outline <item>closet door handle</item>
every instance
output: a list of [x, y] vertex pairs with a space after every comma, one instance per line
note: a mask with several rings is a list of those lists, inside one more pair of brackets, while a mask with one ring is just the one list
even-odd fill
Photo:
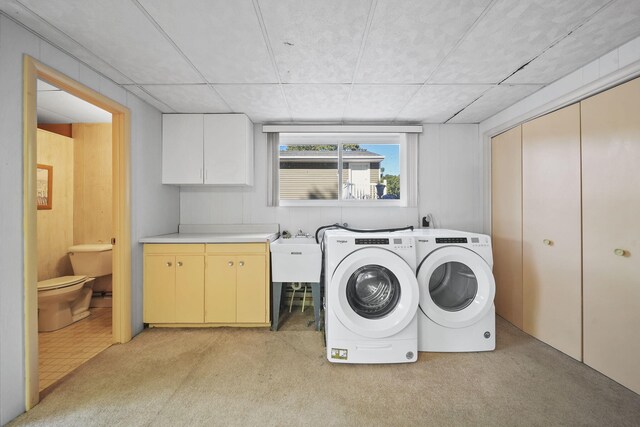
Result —
[[183, 262], [179, 261], [177, 263], [178, 268], [179, 267], [183, 266]]
[[240, 261], [239, 264], [240, 267], [244, 266], [244, 261]]
[[172, 265], [172, 263], [170, 262], [166, 262], [166, 266], [169, 267], [173, 266]]
[[628, 253], [623, 249], [618, 248], [614, 250], [614, 254], [617, 256], [623, 256], [623, 257]]
[[553, 245], [553, 241], [549, 239], [544, 239], [543, 242], [544, 245], [551, 246]]
[[228, 267], [229, 265], [230, 267], [234, 265], [233, 261], [229, 261], [228, 263]]

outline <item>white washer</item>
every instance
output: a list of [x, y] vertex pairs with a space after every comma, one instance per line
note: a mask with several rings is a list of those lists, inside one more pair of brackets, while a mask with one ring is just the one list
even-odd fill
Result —
[[418, 285], [415, 272], [416, 256], [414, 240], [410, 232], [374, 233], [358, 233], [340, 230], [327, 230], [324, 235], [325, 255], [325, 330], [328, 361], [338, 363], [392, 363], [413, 362], [417, 361], [418, 337], [417, 315], [419, 300]]
[[465, 352], [490, 351], [495, 349], [495, 281], [492, 272], [493, 263], [490, 236], [443, 229], [420, 229], [414, 231], [417, 257], [417, 276], [420, 294], [420, 306], [418, 312], [418, 351], [439, 352]]

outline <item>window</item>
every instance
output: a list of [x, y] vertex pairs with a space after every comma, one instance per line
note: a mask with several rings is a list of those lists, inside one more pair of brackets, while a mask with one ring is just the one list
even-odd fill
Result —
[[407, 161], [407, 146], [405, 134], [397, 133], [280, 133], [277, 142], [277, 149], [271, 148], [274, 155], [272, 162], [274, 191], [272, 196], [277, 204], [283, 206], [332, 205], [337, 206], [367, 205], [378, 206], [409, 206], [408, 200]]

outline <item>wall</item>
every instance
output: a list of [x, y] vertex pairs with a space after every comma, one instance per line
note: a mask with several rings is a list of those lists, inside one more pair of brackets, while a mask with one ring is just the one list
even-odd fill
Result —
[[97, 243], [108, 243], [113, 236], [112, 221], [112, 127], [111, 123], [80, 123], [72, 125], [72, 133], [74, 141], [74, 185], [73, 238], [74, 244]]
[[483, 220], [482, 153], [482, 146], [477, 143], [478, 135], [478, 126], [474, 124], [431, 124], [426, 124], [419, 140], [419, 204], [421, 216], [432, 212], [437, 228], [445, 228], [476, 232], [482, 232]]
[[10, 19], [5, 14], [0, 14], [0, 133], [2, 140], [0, 147], [0, 234], [2, 241], [0, 252], [0, 424], [3, 425], [25, 410], [25, 403], [23, 267], [23, 109], [22, 95], [23, 87], [23, 54], [27, 54], [56, 69], [85, 85], [128, 107], [131, 113], [131, 242], [122, 242], [130, 245], [132, 250], [132, 313], [134, 334], [142, 330], [142, 245], [136, 243], [140, 237], [177, 231], [179, 216], [179, 194], [176, 188], [161, 185], [161, 116], [160, 112], [79, 61], [63, 52]]
[[640, 36], [630, 41], [536, 92], [479, 124], [479, 142], [483, 149], [484, 156], [483, 181], [484, 231], [489, 235], [491, 227], [490, 171], [491, 145], [491, 137], [496, 135], [518, 124], [576, 102], [640, 75]]
[[52, 166], [52, 210], [37, 210], [38, 277], [38, 281], [73, 274], [67, 250], [73, 244], [74, 167], [74, 140], [54, 133], [38, 129], [37, 134], [37, 163]]
[[424, 125], [424, 131], [419, 137], [419, 206], [410, 208], [394, 207], [372, 208], [368, 207], [267, 207], [267, 153], [266, 134], [262, 133], [260, 125], [256, 125], [254, 130], [255, 158], [255, 186], [248, 188], [182, 187], [180, 193], [180, 223], [279, 223], [282, 230], [296, 231], [300, 229], [313, 234], [320, 225], [346, 222], [351, 226], [361, 228], [373, 228], [411, 225], [418, 226], [420, 217], [430, 212], [435, 216], [438, 226], [479, 232], [482, 228], [482, 149], [477, 143], [478, 125]]

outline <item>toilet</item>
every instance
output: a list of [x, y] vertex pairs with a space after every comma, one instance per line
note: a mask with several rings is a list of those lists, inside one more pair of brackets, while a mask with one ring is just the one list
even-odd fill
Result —
[[95, 279], [93, 286], [93, 297], [90, 302], [90, 307], [111, 307], [112, 277], [112, 244], [80, 244], [69, 247], [68, 251], [74, 275], [83, 275]]
[[38, 291], [38, 328], [39, 332], [48, 332], [63, 328], [90, 315], [89, 306], [91, 300], [92, 292], [93, 279], [83, 275], [76, 276], [65, 276], [39, 281], [37, 285]]

